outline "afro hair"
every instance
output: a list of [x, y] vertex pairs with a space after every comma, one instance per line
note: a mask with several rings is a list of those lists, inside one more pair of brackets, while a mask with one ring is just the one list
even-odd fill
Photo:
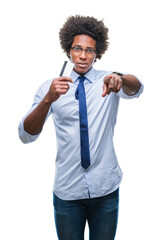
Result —
[[103, 21], [104, 20], [100, 21], [93, 17], [76, 15], [77, 16], [72, 16], [68, 17], [62, 28], [60, 29], [59, 36], [60, 44], [62, 48], [67, 55], [68, 56], [74, 37], [77, 35], [85, 34], [93, 38], [96, 42], [96, 58], [100, 59], [107, 49], [109, 44], [108, 39], [108, 28], [104, 25]]

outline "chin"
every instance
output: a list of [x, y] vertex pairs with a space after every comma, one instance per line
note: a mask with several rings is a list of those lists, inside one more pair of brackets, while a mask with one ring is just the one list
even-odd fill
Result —
[[87, 73], [90, 69], [82, 69], [74, 68], [74, 71], [79, 74], [83, 75]]

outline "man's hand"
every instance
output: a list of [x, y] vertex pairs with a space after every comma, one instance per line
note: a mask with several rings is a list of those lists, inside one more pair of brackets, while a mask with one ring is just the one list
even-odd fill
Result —
[[51, 103], [57, 100], [61, 95], [66, 94], [69, 89], [69, 83], [67, 82], [73, 82], [71, 78], [67, 77], [59, 77], [61, 78], [54, 79], [46, 96], [45, 97], [45, 101]]
[[119, 92], [120, 88], [121, 90], [122, 85], [122, 81], [121, 76], [118, 75], [114, 73], [112, 73], [112, 74], [105, 77], [103, 81], [104, 81], [103, 88], [102, 98], [103, 97], [105, 97], [108, 93], [108, 96], [111, 92], [115, 92], [115, 93]]

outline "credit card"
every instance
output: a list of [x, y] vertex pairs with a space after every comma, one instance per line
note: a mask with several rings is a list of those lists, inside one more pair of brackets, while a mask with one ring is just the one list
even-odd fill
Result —
[[70, 77], [70, 75], [73, 69], [74, 65], [74, 63], [66, 61], [65, 61], [62, 68], [59, 76], [62, 77], [62, 76], [69, 77]]

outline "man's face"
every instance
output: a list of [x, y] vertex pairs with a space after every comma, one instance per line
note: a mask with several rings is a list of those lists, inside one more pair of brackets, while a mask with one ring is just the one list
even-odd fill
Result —
[[[75, 65], [74, 67], [74, 71], [81, 75], [83, 75], [87, 73], [91, 68], [93, 64], [96, 57], [96, 53], [92, 51], [95, 50], [96, 50], [96, 42], [94, 39], [87, 35], [78, 35], [74, 37], [74, 40], [72, 44], [70, 53], [69, 55], [71, 60]], [[80, 50], [82, 49], [87, 51], [87, 52]], [[87, 48], [88, 50], [88, 51], [86, 50]]]

